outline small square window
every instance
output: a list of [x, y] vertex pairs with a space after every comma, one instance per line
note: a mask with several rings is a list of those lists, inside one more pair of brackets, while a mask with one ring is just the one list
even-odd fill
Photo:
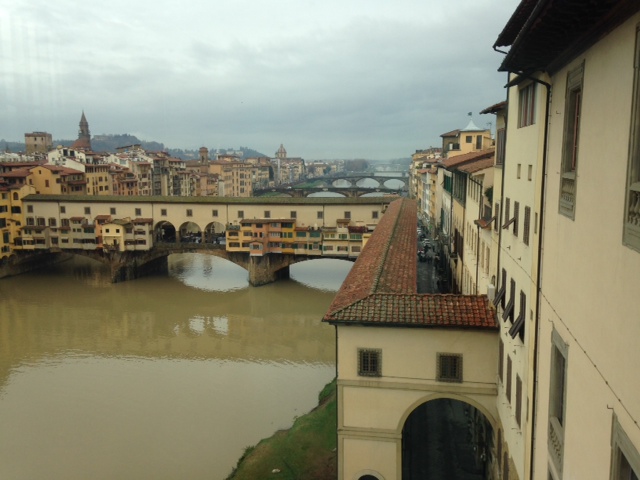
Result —
[[218, 217], [218, 211], [219, 210], [215, 209], [213, 210], [212, 211], [212, 216], [214, 217]]
[[358, 375], [363, 376], [381, 376], [381, 349], [358, 349]]
[[244, 217], [244, 211], [239, 210], [238, 213], [238, 217], [239, 219], [243, 219]]
[[264, 218], [271, 218], [271, 214], [270, 211], [264, 211]]
[[161, 216], [167, 216], [167, 209], [161, 209]]
[[345, 211], [344, 214], [344, 218], [347, 219], [351, 219], [351, 212], [349, 211]]
[[187, 209], [186, 211], [186, 215], [187, 217], [191, 217], [193, 216], [192, 209]]
[[110, 213], [111, 215], [115, 215], [116, 213], [116, 209], [115, 207], [111, 207], [110, 209]]
[[318, 211], [317, 214], [317, 219], [323, 219], [323, 211]]
[[438, 353], [437, 356], [437, 381], [446, 382], [462, 382], [463, 377], [462, 372], [462, 355], [458, 354]]
[[32, 205], [28, 205], [27, 208], [27, 212], [29, 213], [33, 213], [33, 207]]
[[135, 214], [138, 218], [139, 217], [142, 215], [142, 211], [141, 208], [135, 208]]
[[293, 219], [297, 219], [297, 212], [295, 211], [291, 211], [290, 214], [290, 218]]
[[86, 215], [90, 215], [91, 213], [91, 208], [89, 207], [84, 207], [84, 212]]
[[379, 212], [377, 210], [373, 210], [375, 211], [372, 211], [372, 219], [378, 219], [379, 217]]

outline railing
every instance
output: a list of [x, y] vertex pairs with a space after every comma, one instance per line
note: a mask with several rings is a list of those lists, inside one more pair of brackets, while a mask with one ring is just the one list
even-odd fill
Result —
[[562, 472], [563, 448], [563, 428], [556, 417], [552, 417], [549, 419], [548, 448], [550, 455], [558, 471]]
[[569, 172], [562, 174], [561, 182], [560, 203], [560, 213], [573, 218], [575, 214], [575, 199], [576, 191], [575, 172]]

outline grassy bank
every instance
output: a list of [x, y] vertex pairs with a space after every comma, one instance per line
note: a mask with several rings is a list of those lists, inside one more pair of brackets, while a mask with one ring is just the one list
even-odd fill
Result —
[[325, 386], [319, 396], [319, 405], [309, 413], [296, 419], [291, 429], [276, 432], [272, 437], [262, 440], [254, 447], [248, 447], [227, 480], [257, 480], [271, 478], [282, 480], [306, 479], [313, 480], [320, 480], [336, 478], [337, 466], [336, 441], [336, 384], [335, 380]]

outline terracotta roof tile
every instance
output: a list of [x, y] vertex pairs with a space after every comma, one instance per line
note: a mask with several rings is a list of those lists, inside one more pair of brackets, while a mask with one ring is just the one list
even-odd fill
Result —
[[331, 314], [331, 318], [325, 320], [338, 323], [344, 322], [362, 324], [396, 325], [409, 326], [465, 328], [484, 328], [493, 329], [497, 328], [496, 315], [486, 295], [477, 296], [473, 295], [438, 294], [391, 294], [383, 293], [371, 295]]
[[490, 156], [492, 157], [485, 158], [478, 160], [469, 162], [456, 168], [459, 170], [468, 173], [475, 173], [488, 168], [492, 167], [494, 164], [495, 155]]
[[465, 154], [454, 156], [443, 160], [441, 164], [447, 168], [454, 167], [458, 167], [458, 166], [469, 162], [478, 160], [492, 156], [495, 154], [495, 147], [491, 147], [491, 148], [483, 150], [472, 152]]

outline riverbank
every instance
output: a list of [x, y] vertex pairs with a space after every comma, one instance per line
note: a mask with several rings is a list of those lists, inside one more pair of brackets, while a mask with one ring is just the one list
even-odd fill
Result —
[[322, 480], [337, 477], [337, 455], [336, 444], [337, 440], [336, 413], [337, 409], [336, 392], [336, 379], [327, 384], [320, 393], [318, 406], [308, 413], [296, 419], [291, 429], [278, 431], [271, 437], [262, 440], [254, 447], [247, 447], [235, 468], [226, 480], [252, 480], [268, 478], [276, 478], [280, 480], [290, 480], [302, 478]]

